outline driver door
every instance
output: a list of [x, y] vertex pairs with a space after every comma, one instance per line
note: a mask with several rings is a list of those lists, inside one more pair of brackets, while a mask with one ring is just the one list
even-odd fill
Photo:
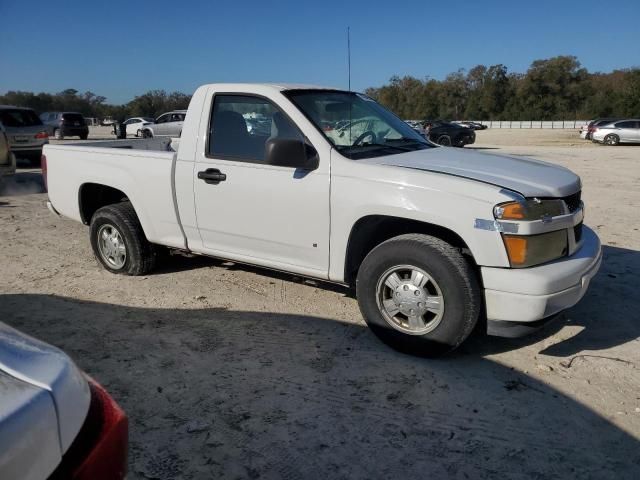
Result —
[[[322, 278], [328, 276], [329, 248], [329, 191], [328, 158], [320, 159], [320, 166], [312, 171], [267, 164], [265, 158], [265, 141], [276, 136], [297, 136], [301, 142], [305, 140], [298, 128], [277, 105], [265, 98], [246, 94], [215, 94], [204, 153], [196, 157], [194, 187], [197, 224], [204, 252], [216, 256]], [[249, 132], [246, 119], [271, 124], [270, 132], [265, 128], [253, 128]], [[219, 175], [220, 181], [203, 180], [199, 174]]]

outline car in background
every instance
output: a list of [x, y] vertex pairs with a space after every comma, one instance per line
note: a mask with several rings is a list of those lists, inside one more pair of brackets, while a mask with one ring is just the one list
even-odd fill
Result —
[[411, 128], [422, 136], [424, 136], [425, 132], [420, 122], [419, 121], [411, 120], [405, 120], [405, 124], [406, 122]]
[[104, 117], [100, 122], [100, 125], [103, 126], [111, 126], [115, 124], [117, 122], [116, 121], [113, 117], [109, 116], [106, 116], [108, 117]]
[[580, 136], [583, 139], [587, 140], [591, 140], [593, 133], [599, 126], [606, 125], [613, 122], [620, 120], [619, 118], [599, 118], [591, 121], [585, 126], [581, 127]]
[[6, 175], [14, 175], [16, 167], [16, 162], [15, 157], [11, 151], [9, 140], [2, 123], [0, 123], [0, 178]]
[[613, 146], [624, 143], [640, 143], [640, 119], [625, 119], [619, 121], [607, 123], [596, 127], [592, 134], [592, 141], [596, 143], [600, 143]]
[[59, 349], [26, 335], [0, 321], [0, 479], [42, 480], [49, 479], [89, 480], [124, 479], [127, 470], [128, 420], [123, 411], [100, 385], [77, 368], [71, 359]]
[[589, 120], [584, 124], [580, 127], [579, 134], [581, 139], [588, 139], [587, 137], [589, 133], [589, 127], [592, 121], [594, 120]]
[[437, 120], [438, 121], [428, 122], [425, 131], [426, 137], [431, 141], [437, 144], [444, 146], [464, 147], [466, 145], [474, 143], [476, 137], [475, 132], [472, 128], [464, 127], [455, 123]]
[[0, 122], [3, 126], [11, 149], [14, 155], [19, 158], [24, 158], [32, 162], [37, 161], [38, 163], [42, 153], [42, 149], [44, 144], [48, 143], [49, 136], [46, 127], [40, 119], [33, 109], [21, 107], [2, 105], [0, 108]]
[[142, 128], [143, 126], [151, 124], [155, 122], [154, 118], [146, 117], [133, 117], [126, 120], [122, 123], [126, 130], [126, 135], [134, 135], [139, 138], [142, 134]]
[[147, 138], [162, 136], [179, 137], [181, 133], [187, 110], [177, 110], [165, 113], [155, 119], [155, 123], [143, 126], [141, 130], [142, 137]]
[[42, 121], [50, 130], [50, 134], [57, 140], [61, 140], [67, 137], [77, 136], [84, 140], [88, 138], [89, 129], [83, 115], [77, 112], [45, 112], [39, 116]]

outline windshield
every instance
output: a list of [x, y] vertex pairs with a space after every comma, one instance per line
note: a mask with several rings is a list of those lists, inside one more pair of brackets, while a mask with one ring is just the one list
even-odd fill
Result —
[[341, 154], [352, 159], [359, 159], [400, 153], [422, 149], [431, 148], [431, 144], [402, 120], [367, 96], [350, 92], [315, 90], [291, 90], [284, 93], [315, 125]]

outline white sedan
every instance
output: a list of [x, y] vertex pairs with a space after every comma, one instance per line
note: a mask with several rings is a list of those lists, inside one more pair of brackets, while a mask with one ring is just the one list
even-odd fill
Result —
[[123, 124], [125, 126], [127, 135], [134, 135], [137, 137], [141, 136], [141, 130], [143, 126], [154, 123], [156, 121], [152, 118], [146, 117], [133, 117], [126, 120]]

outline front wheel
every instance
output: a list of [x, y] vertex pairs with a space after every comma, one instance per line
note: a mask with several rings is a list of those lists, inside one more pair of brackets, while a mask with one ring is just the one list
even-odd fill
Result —
[[379, 245], [370, 252], [362, 263], [357, 276], [356, 291], [361, 312], [370, 329], [384, 342], [399, 351], [422, 356], [435, 357], [451, 351], [462, 343], [472, 331], [479, 316], [481, 304], [480, 288], [476, 276], [469, 263], [457, 249], [440, 239], [423, 234], [408, 234], [393, 238]]
[[448, 147], [452, 145], [452, 142], [450, 136], [446, 135], [441, 135], [437, 140], [436, 144], [437, 143], [442, 146], [446, 146]]
[[152, 138], [153, 136], [153, 134], [148, 130], [142, 130], [142, 137], [145, 138]]
[[155, 246], [148, 242], [135, 212], [130, 202], [124, 202], [117, 204], [109, 205], [101, 208], [92, 216], [90, 228], [90, 237], [92, 248], [97, 259], [107, 270], [113, 273], [135, 276], [149, 273], [155, 266], [157, 255]]
[[604, 139], [604, 143], [607, 145], [615, 146], [619, 144], [620, 140], [618, 136], [614, 134], [608, 134]]

